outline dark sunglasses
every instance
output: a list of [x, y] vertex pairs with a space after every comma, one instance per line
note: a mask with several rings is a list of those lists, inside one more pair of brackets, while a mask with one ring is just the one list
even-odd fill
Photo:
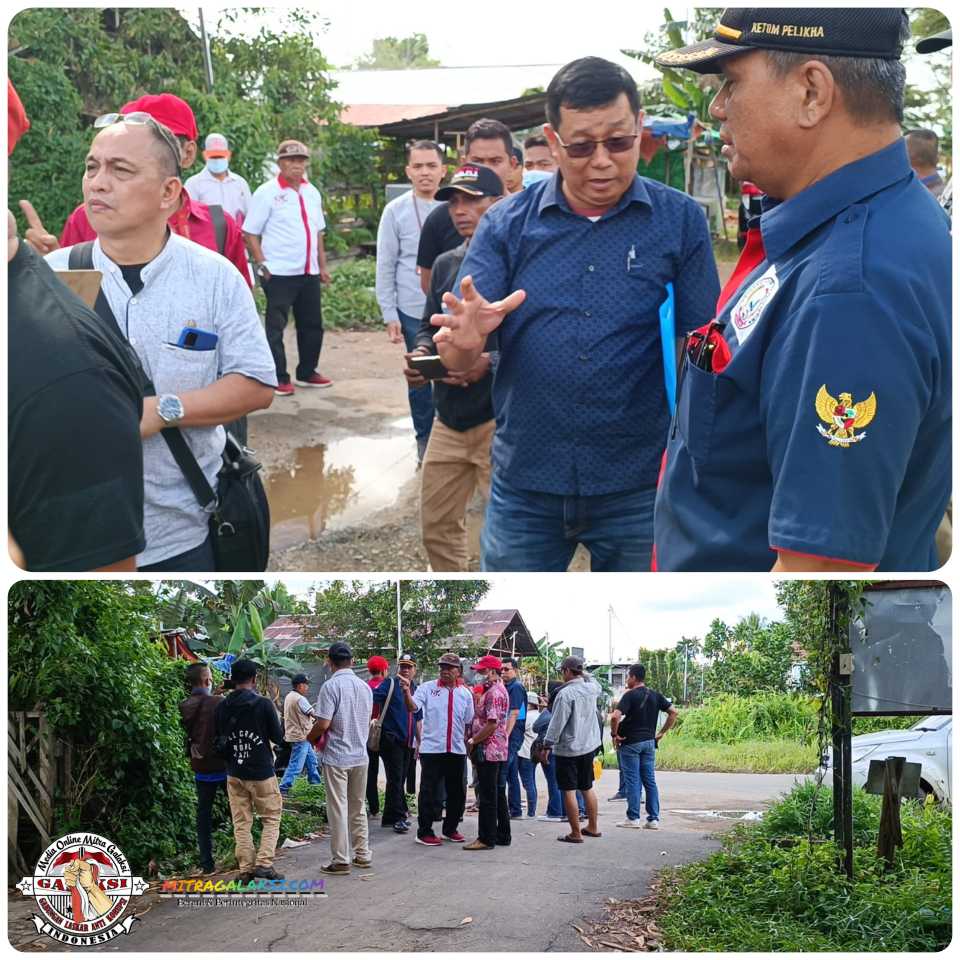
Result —
[[635, 134], [614, 137], [603, 140], [595, 140], [579, 141], [568, 144], [563, 142], [561, 138], [557, 135], [558, 144], [566, 150], [569, 157], [575, 159], [584, 159], [593, 155], [598, 144], [602, 144], [610, 155], [630, 151], [640, 134]]
[[125, 123], [133, 125], [145, 125], [150, 127], [170, 149], [175, 160], [176, 176], [181, 178], [181, 169], [180, 162], [181, 154], [180, 145], [171, 132], [161, 125], [149, 114], [145, 112], [132, 112], [128, 114], [112, 113], [101, 115], [95, 120], [93, 125], [94, 129], [102, 129], [117, 123]]

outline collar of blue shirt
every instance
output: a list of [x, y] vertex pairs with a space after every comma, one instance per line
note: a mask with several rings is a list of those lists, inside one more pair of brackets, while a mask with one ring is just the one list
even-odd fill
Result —
[[[558, 172], [554, 177], [544, 182], [538, 209], [538, 214], [542, 215], [544, 210], [552, 206], [556, 206], [570, 215], [574, 215], [569, 203], [562, 190], [562, 175]], [[601, 220], [608, 219], [616, 215], [632, 203], [642, 203], [652, 208], [651, 199], [642, 178], [637, 174], [630, 189], [625, 192], [615, 206], [609, 209], [602, 215]]]
[[901, 139], [876, 152], [842, 167], [786, 201], [764, 200], [761, 227], [767, 261], [778, 260], [803, 238], [851, 205], [888, 187], [911, 174], [905, 143]]

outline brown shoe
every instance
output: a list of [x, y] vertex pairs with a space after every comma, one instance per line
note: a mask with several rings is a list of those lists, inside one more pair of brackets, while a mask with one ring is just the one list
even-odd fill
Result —
[[372, 868], [372, 860], [370, 859], [365, 860], [360, 858], [355, 857], [352, 862], [354, 866], [361, 868]]
[[335, 863], [331, 862], [320, 867], [321, 873], [328, 875], [349, 875], [350, 871], [350, 865], [343, 863]]
[[475, 851], [484, 850], [491, 850], [495, 847], [486, 844], [477, 839], [463, 846], [463, 850]]

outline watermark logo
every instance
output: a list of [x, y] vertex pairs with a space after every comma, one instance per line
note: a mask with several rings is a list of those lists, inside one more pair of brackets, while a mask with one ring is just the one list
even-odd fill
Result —
[[120, 849], [110, 840], [96, 834], [74, 833], [60, 838], [49, 845], [38, 861], [33, 876], [24, 878], [15, 886], [25, 895], [35, 898], [41, 914], [32, 917], [36, 930], [61, 943], [73, 946], [88, 946], [106, 943], [123, 934], [129, 934], [138, 917], [132, 915], [124, 917], [133, 897], [143, 894], [149, 886], [142, 878], [132, 876], [128, 861]]

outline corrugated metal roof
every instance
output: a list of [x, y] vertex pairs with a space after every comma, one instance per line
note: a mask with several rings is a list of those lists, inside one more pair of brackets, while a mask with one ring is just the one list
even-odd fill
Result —
[[401, 104], [350, 104], [340, 113], [340, 121], [345, 124], [366, 127], [378, 126], [444, 112], [449, 105], [432, 103], [427, 105]]

